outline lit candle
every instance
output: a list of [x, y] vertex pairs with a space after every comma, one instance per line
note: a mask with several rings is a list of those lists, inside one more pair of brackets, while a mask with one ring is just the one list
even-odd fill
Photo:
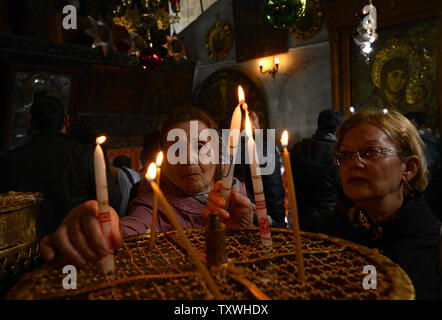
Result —
[[224, 168], [223, 173], [221, 194], [225, 200], [225, 208], [229, 208], [229, 203], [232, 181], [239, 138], [240, 137], [241, 119], [242, 121], [241, 110], [241, 105], [245, 104], [245, 97], [244, 92], [241, 86], [238, 86], [238, 98], [239, 102], [233, 113], [231, 121], [228, 144], [227, 147], [227, 154], [229, 158], [228, 163], [224, 164]]
[[272, 241], [269, 221], [267, 213], [264, 191], [256, 149], [256, 145], [253, 136], [251, 123], [247, 111], [246, 113], [246, 132], [248, 139], [248, 152], [250, 163], [250, 167], [253, 186], [255, 202], [258, 220], [259, 229], [260, 233], [261, 241], [263, 245], [268, 247], [272, 245]]
[[296, 255], [298, 272], [298, 276], [301, 281], [305, 280], [304, 266], [303, 255], [301, 241], [300, 230], [298, 216], [298, 211], [295, 192], [290, 160], [290, 156], [287, 150], [288, 142], [288, 133], [285, 129], [281, 138], [281, 144], [283, 148], [283, 152], [282, 154], [284, 167], [286, 171], [286, 175], [288, 183], [289, 203], [291, 208], [292, 222], [292, 227], [294, 236], [294, 240], [296, 249]]
[[[149, 249], [152, 250], [154, 243], [157, 219], [158, 203], [158, 198], [156, 192], [155, 194], [154, 192], [152, 217], [151, 230], [150, 236], [151, 236]], [[164, 152], [160, 151], [157, 156], [156, 161], [156, 182], [159, 186], [160, 184], [161, 166], [163, 159], [163, 153]]]
[[277, 71], [279, 67], [279, 58], [275, 58], [274, 61], [275, 67]]
[[197, 252], [193, 247], [190, 242], [183, 229], [176, 217], [172, 209], [158, 185], [154, 180], [156, 175], [157, 170], [155, 163], [151, 163], [148, 168], [146, 173], [146, 177], [163, 208], [169, 220], [173, 226], [178, 232], [182, 239], [185, 245], [186, 249], [196, 265], [197, 268], [201, 273], [206, 281], [209, 288], [212, 292], [217, 300], [223, 299], [223, 297], [206, 267], [201, 261]]
[[106, 255], [102, 261], [102, 268], [105, 273], [109, 272], [113, 272], [115, 268], [111, 227], [111, 217], [109, 209], [108, 192], [108, 188], [106, 174], [106, 168], [103, 151], [100, 145], [106, 140], [106, 136], [101, 136], [96, 139], [96, 146], [94, 154], [94, 167], [95, 175], [96, 193], [98, 204], [98, 219], [100, 223], [103, 234], [106, 240]]

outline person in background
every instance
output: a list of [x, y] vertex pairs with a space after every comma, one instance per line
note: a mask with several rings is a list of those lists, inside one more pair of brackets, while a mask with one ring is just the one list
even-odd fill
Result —
[[425, 197], [432, 211], [437, 218], [442, 222], [442, 205], [440, 197], [441, 197], [442, 183], [442, 166], [440, 163], [437, 167], [433, 168], [428, 186], [425, 191]]
[[122, 217], [126, 214], [131, 189], [134, 185], [140, 181], [140, 174], [136, 171], [131, 168], [131, 161], [129, 157], [125, 155], [118, 155], [113, 161], [113, 165], [117, 170], [116, 174], [118, 183], [122, 196], [121, 203], [118, 212], [119, 216]]
[[[96, 199], [94, 168], [94, 146], [90, 144], [82, 144], [66, 134], [69, 123], [69, 116], [65, 114], [64, 107], [58, 99], [48, 96], [46, 91], [37, 91], [31, 106], [31, 122], [34, 132], [29, 141], [23, 145], [7, 153], [0, 161], [0, 192], [4, 193], [10, 191], [40, 192], [44, 194], [45, 199], [40, 206], [40, 223], [43, 235], [54, 232], [70, 210], [79, 204], [92, 199]], [[113, 181], [109, 170], [108, 177], [109, 198], [112, 206], [119, 207], [121, 199], [121, 195], [118, 186]]]
[[337, 130], [336, 136], [335, 157], [343, 192], [337, 199], [337, 205], [334, 211], [315, 213], [300, 219], [301, 230], [323, 233], [345, 239], [377, 250], [397, 264], [408, 274], [414, 286], [417, 299], [440, 299], [439, 238], [441, 223], [432, 213], [422, 192], [428, 184], [428, 173], [423, 148], [423, 143], [416, 129], [407, 118], [397, 111], [390, 111], [385, 114], [380, 110], [364, 109], [346, 119]]
[[426, 146], [425, 150], [425, 154], [427, 162], [427, 166], [430, 172], [431, 173], [436, 166], [440, 163], [440, 147], [439, 143], [436, 138], [433, 134], [430, 128], [427, 127], [427, 117], [424, 113], [417, 111], [405, 113], [405, 115], [413, 124], [417, 128], [422, 139]]
[[313, 136], [307, 139], [304, 139], [293, 146], [290, 153], [291, 163], [300, 219], [310, 213], [323, 211], [334, 210], [336, 197], [338, 193], [339, 185], [339, 179], [336, 166], [333, 161], [333, 157], [334, 151], [333, 146], [336, 141], [335, 132], [343, 119], [343, 115], [340, 111], [333, 109], [328, 109], [320, 112], [317, 122], [317, 129]]

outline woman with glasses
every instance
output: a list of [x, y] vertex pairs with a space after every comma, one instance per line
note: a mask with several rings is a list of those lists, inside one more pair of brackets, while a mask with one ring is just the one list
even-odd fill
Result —
[[438, 241], [441, 224], [428, 207], [421, 191], [425, 189], [428, 183], [428, 176], [422, 142], [416, 129], [404, 116], [397, 112], [391, 111], [385, 114], [381, 111], [366, 109], [352, 115], [342, 123], [337, 132], [335, 161], [338, 167], [343, 193], [337, 200], [337, 208], [335, 212], [327, 214], [313, 214], [301, 221], [301, 228], [305, 230], [325, 233], [342, 238], [376, 249], [399, 265], [407, 272], [415, 287], [417, 299], [440, 299], [440, 283]]

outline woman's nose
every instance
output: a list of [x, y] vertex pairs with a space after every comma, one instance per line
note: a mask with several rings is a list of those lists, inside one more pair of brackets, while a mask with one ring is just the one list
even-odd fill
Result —
[[347, 166], [350, 167], [364, 167], [364, 163], [362, 159], [359, 154], [359, 152], [355, 152], [347, 161]]
[[197, 164], [198, 162], [198, 147], [197, 145], [195, 146], [191, 144], [188, 145], [187, 159], [187, 163], [190, 164]]

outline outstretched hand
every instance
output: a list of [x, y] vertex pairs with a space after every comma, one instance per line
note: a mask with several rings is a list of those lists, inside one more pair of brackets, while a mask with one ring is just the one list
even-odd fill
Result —
[[[46, 262], [54, 259], [57, 253], [62, 255], [75, 265], [79, 266], [84, 265], [87, 261], [98, 263], [106, 256], [106, 241], [101, 228], [98, 218], [98, 202], [95, 200], [89, 200], [72, 209], [62, 222], [54, 233], [45, 237], [41, 241], [40, 246], [41, 256]], [[122, 240], [119, 228], [119, 219], [118, 215], [112, 207], [109, 207], [111, 216], [112, 234], [114, 249], [118, 248], [122, 246]]]
[[219, 181], [214, 184], [214, 189], [209, 192], [209, 200], [207, 204], [207, 207], [204, 211], [204, 215], [208, 218], [210, 212], [217, 212], [221, 218], [228, 227], [248, 227], [252, 226], [253, 220], [253, 210], [251, 201], [245, 196], [237, 192], [233, 186], [231, 190], [229, 208], [225, 208], [225, 200], [220, 193], [222, 185], [222, 181]]

